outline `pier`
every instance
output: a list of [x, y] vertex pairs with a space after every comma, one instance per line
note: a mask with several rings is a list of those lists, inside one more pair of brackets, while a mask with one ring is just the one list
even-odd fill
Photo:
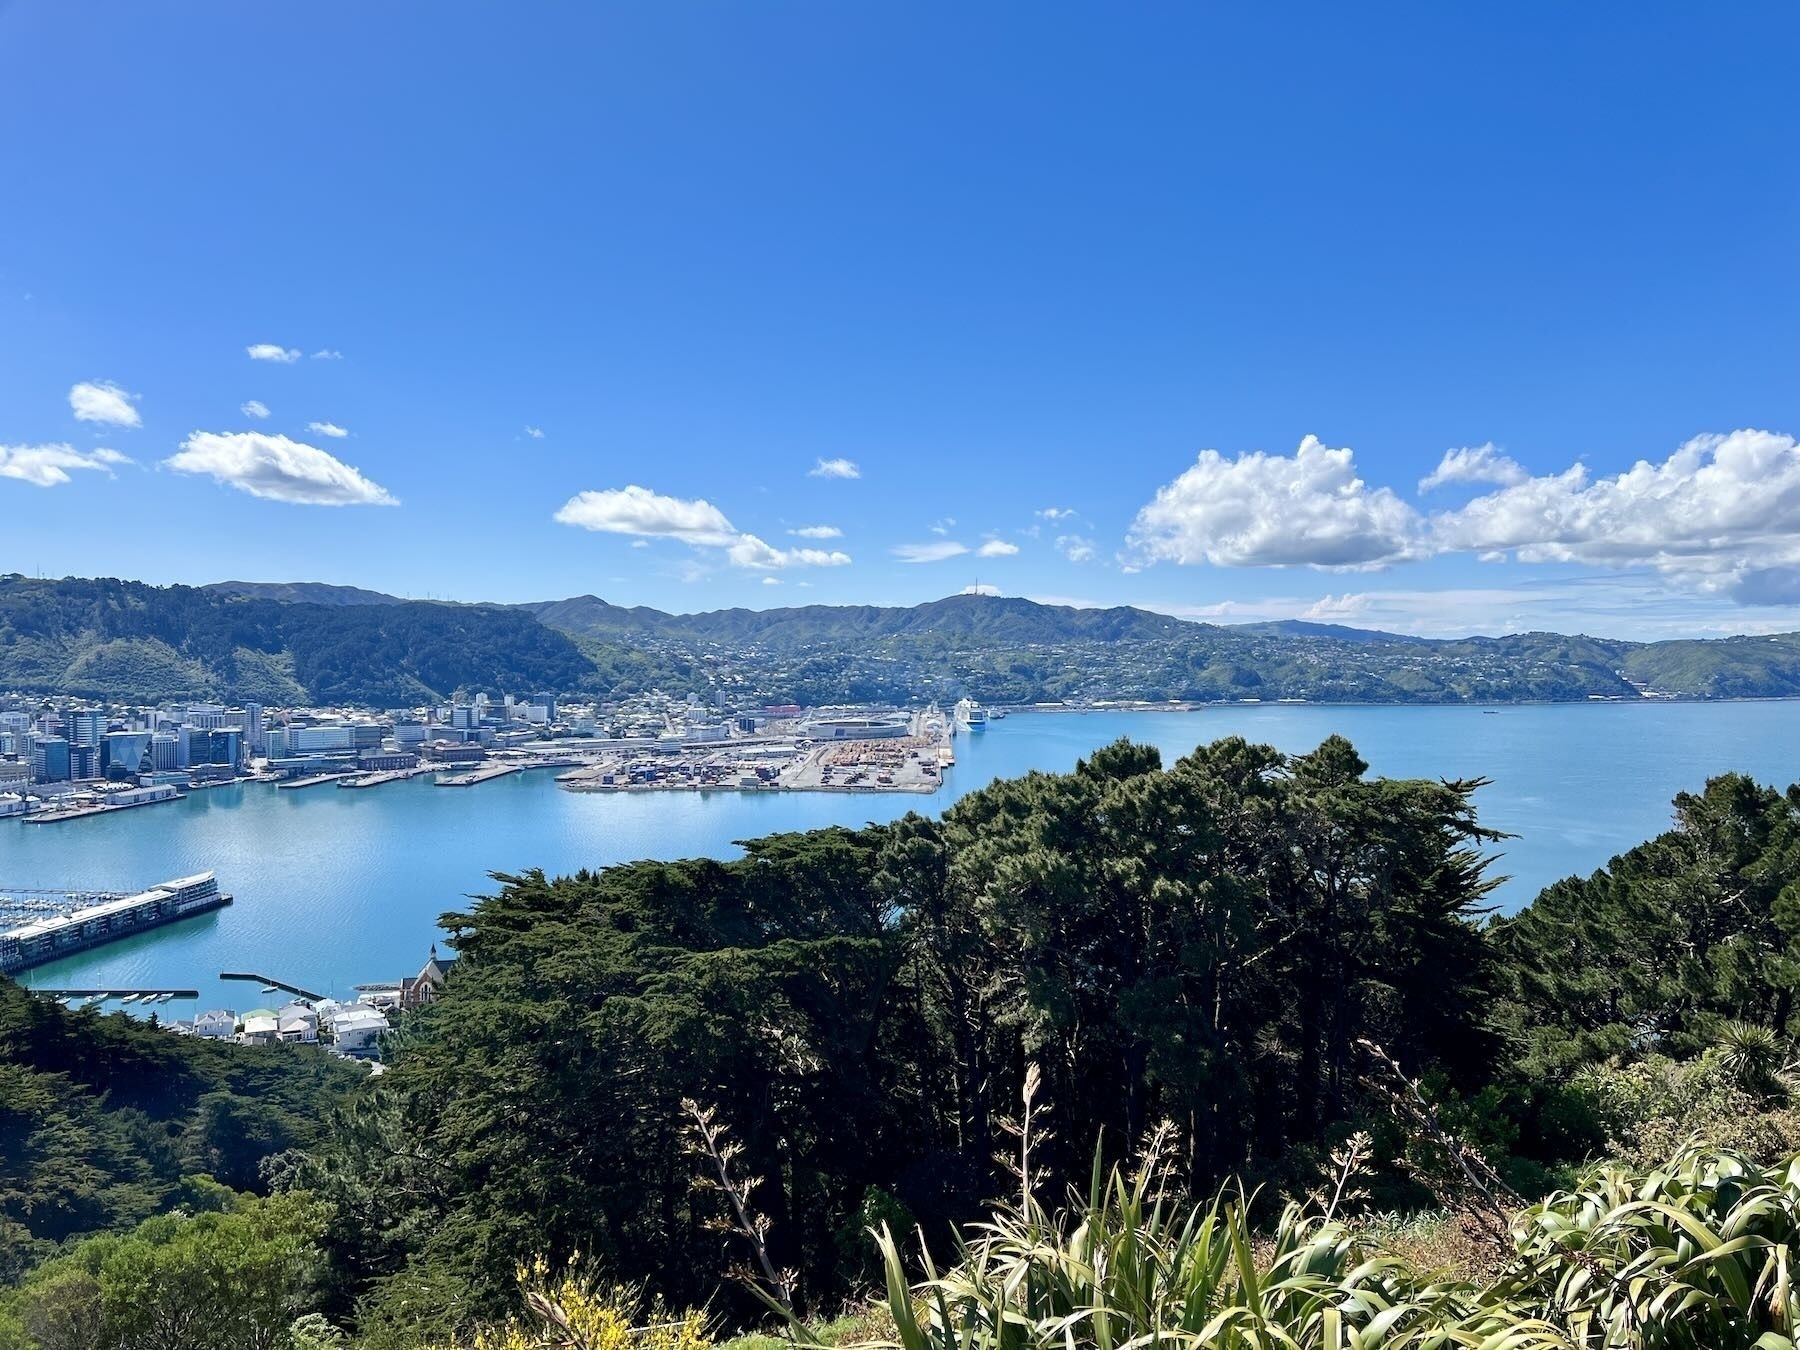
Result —
[[327, 996], [295, 985], [260, 974], [247, 972], [222, 972], [219, 979], [226, 981], [238, 981], [258, 983], [264, 987], [283, 991], [310, 1003], [315, 1003], [325, 1000]]
[[428, 768], [422, 766], [409, 769], [374, 771], [353, 776], [339, 778], [337, 783], [338, 789], [369, 789], [395, 782], [407, 780], [432, 770]]
[[315, 787], [334, 782], [355, 775], [343, 773], [325, 773], [281, 781], [276, 784], [277, 790], [296, 790]]
[[199, 991], [194, 989], [90, 988], [67, 988], [31, 987], [30, 992], [40, 996], [58, 999], [87, 999], [104, 1002], [117, 1001], [133, 1001], [145, 1004], [178, 1000], [199, 1000]]
[[436, 779], [436, 787], [468, 787], [502, 777], [521, 772], [522, 768], [517, 764], [497, 764], [447, 776], [441, 776]]
[[231, 903], [232, 897], [220, 891], [212, 871], [170, 881], [139, 893], [63, 892], [59, 903], [54, 893], [30, 892], [0, 909], [0, 924], [12, 924], [0, 930], [0, 973], [11, 974], [129, 936], [210, 911]]

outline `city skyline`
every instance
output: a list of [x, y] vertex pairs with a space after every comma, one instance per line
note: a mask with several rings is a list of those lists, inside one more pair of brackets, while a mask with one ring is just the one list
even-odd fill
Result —
[[58, 6], [18, 2], [0, 12], [0, 71], [32, 127], [0, 140], [0, 179], [34, 207], [0, 219], [0, 496], [9, 522], [0, 570], [179, 582], [320, 581], [418, 597], [517, 602], [585, 594], [677, 612], [817, 603], [910, 605], [974, 587], [1056, 603], [1127, 605], [1221, 623], [1287, 617], [1429, 635], [1549, 629], [1639, 638], [1800, 629], [1800, 399], [1784, 317], [1800, 294], [1787, 148], [1798, 128], [1782, 69], [1800, 20], [1773, 4], [1710, 15], [1651, 5], [1625, 25], [1543, 4], [1488, 15], [1415, 5], [1373, 16], [1309, 7], [1304, 18], [1156, 5], [1125, 16], [1036, 7], [593, 11], [501, 22], [470, 6], [395, 6], [351, 19], [205, 5], [175, 15], [121, 8], [100, 28]]

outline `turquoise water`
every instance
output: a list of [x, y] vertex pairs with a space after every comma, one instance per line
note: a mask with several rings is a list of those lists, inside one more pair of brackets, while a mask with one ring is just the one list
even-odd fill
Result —
[[1667, 827], [1672, 794], [1738, 768], [1784, 786], [1800, 776], [1800, 702], [1697, 705], [1561, 705], [1500, 708], [1249, 706], [1195, 712], [1014, 715], [957, 744], [958, 762], [939, 795], [567, 793], [547, 771], [516, 775], [468, 789], [436, 789], [424, 778], [359, 792], [246, 785], [195, 792], [179, 803], [42, 826], [0, 820], [0, 887], [130, 889], [211, 868], [237, 902], [224, 910], [30, 972], [27, 983], [55, 986], [194, 987], [205, 1005], [253, 1006], [259, 996], [247, 985], [219, 985], [221, 969], [251, 970], [328, 993], [417, 971], [436, 935], [436, 917], [488, 888], [487, 873], [538, 867], [555, 874], [638, 858], [734, 854], [733, 841], [779, 831], [890, 820], [910, 810], [939, 812], [960, 794], [1030, 769], [1067, 770], [1082, 755], [1122, 735], [1160, 747], [1168, 761], [1202, 742], [1232, 733], [1302, 752], [1335, 731], [1349, 736], [1378, 774], [1493, 779], [1476, 799], [1484, 823], [1520, 836], [1503, 844], [1497, 870], [1513, 877], [1498, 894], [1502, 908], [1517, 908], [1555, 878], [1600, 867], [1614, 854]]

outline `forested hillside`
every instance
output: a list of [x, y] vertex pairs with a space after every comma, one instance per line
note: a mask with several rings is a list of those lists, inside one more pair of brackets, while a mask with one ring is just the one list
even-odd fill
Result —
[[961, 595], [909, 608], [819, 606], [679, 615], [615, 606], [591, 596], [526, 606], [413, 602], [355, 588], [299, 583], [224, 583], [196, 589], [104, 580], [42, 581], [0, 576], [0, 689], [132, 701], [187, 697], [398, 707], [477, 690], [610, 697], [649, 689], [720, 696], [741, 703], [953, 702], [966, 694], [996, 704], [1109, 700], [1301, 700], [1319, 702], [1494, 702], [1637, 698], [1642, 691], [1677, 698], [1800, 696], [1800, 635], [1646, 644], [1546, 633], [1439, 641], [1311, 623], [1210, 626], [1130, 608], [1080, 609], [1005, 597]]
[[[1677, 801], [1677, 827], [1496, 924], [1485, 913], [1495, 839], [1474, 818], [1471, 783], [1370, 779], [1351, 745], [1335, 737], [1307, 756], [1225, 739], [1163, 767], [1155, 751], [1120, 741], [1067, 773], [995, 783], [933, 819], [752, 840], [741, 860], [634, 864], [564, 878], [500, 877], [494, 894], [443, 919], [462, 958], [440, 1001], [407, 1019], [383, 1049], [389, 1072], [346, 1093], [345, 1071], [307, 1049], [201, 1046], [113, 1017], [69, 1013], [0, 985], [0, 1218], [16, 1292], [0, 1295], [0, 1348], [156, 1345], [308, 1350], [354, 1342], [365, 1350], [466, 1345], [474, 1327], [525, 1317], [490, 1346], [704, 1350], [709, 1335], [768, 1317], [734, 1269], [813, 1323], [885, 1280], [898, 1301], [839, 1325], [937, 1350], [982, 1350], [975, 1330], [1006, 1305], [1032, 1350], [1068, 1346], [1057, 1321], [1106, 1301], [1144, 1335], [1220, 1316], [1289, 1330], [1245, 1343], [1339, 1347], [1321, 1310], [1365, 1330], [1384, 1305], [1409, 1308], [1375, 1344], [1574, 1347], [1588, 1318], [1669, 1331], [1618, 1345], [1769, 1347], [1800, 1301], [1765, 1284], [1800, 1232], [1794, 989], [1800, 978], [1800, 786], [1783, 792], [1728, 775]], [[1081, 1232], [1159, 1252], [1182, 1282], [1130, 1292], [1130, 1264], [1080, 1265]], [[213, 1339], [130, 1339], [179, 1287]], [[918, 1318], [919, 1243], [929, 1246], [966, 1323]], [[1011, 1193], [981, 1256], [957, 1265], [953, 1238]], [[1189, 1221], [1145, 1196], [1204, 1197], [1242, 1185]], [[572, 1325], [615, 1328], [607, 1340], [568, 1339]], [[1651, 1264], [1637, 1279], [1570, 1279]], [[1089, 1190], [1116, 1163], [1117, 1187]]]
[[596, 660], [611, 649], [587, 654], [569, 637], [512, 608], [403, 602], [386, 605], [313, 604], [242, 597], [207, 589], [107, 580], [42, 581], [0, 576], [0, 689], [145, 702], [172, 698], [249, 699], [272, 704], [351, 704], [397, 708], [448, 697], [459, 691], [599, 691], [601, 676]]

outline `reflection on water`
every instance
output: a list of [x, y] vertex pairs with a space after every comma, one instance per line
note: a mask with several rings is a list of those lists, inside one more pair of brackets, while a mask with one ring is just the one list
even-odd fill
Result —
[[31, 972], [34, 984], [198, 987], [206, 1004], [229, 1002], [216, 977], [224, 969], [252, 970], [331, 992], [416, 971], [436, 933], [435, 918], [491, 887], [487, 874], [539, 867], [552, 874], [642, 857], [731, 856], [735, 841], [779, 831], [890, 820], [910, 810], [941, 811], [962, 792], [1033, 769], [1066, 770], [1082, 755], [1122, 735], [1158, 746], [1168, 762], [1203, 741], [1234, 734], [1302, 752], [1335, 731], [1350, 737], [1377, 774], [1494, 780], [1476, 798], [1483, 823], [1519, 836], [1500, 845], [1498, 870], [1513, 877], [1495, 897], [1508, 910], [1525, 903], [1549, 880], [1602, 866], [1611, 855], [1668, 826], [1671, 795], [1722, 771], [1741, 769], [1782, 785], [1800, 774], [1800, 702], [1699, 705], [1573, 705], [1510, 707], [1490, 716], [1475, 708], [1243, 706], [1197, 712], [1015, 715], [957, 743], [957, 764], [938, 796], [714, 793], [573, 794], [558, 790], [549, 772], [508, 776], [469, 790], [438, 791], [425, 778], [352, 793], [326, 786], [287, 793], [256, 784], [197, 791], [181, 802], [45, 826], [0, 820], [0, 886], [128, 889], [211, 868], [237, 903], [222, 911]]

